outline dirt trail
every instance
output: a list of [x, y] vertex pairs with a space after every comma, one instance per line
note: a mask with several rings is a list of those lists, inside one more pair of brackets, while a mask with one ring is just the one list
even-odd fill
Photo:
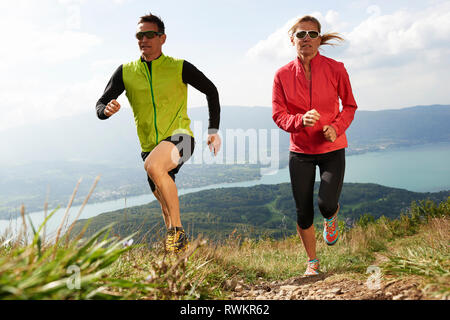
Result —
[[432, 297], [428, 297], [419, 289], [420, 279], [410, 278], [401, 279], [395, 278], [390, 279], [383, 276], [379, 282], [374, 282], [369, 275], [363, 280], [358, 280], [362, 275], [325, 274], [309, 277], [297, 277], [282, 281], [265, 282], [261, 280], [256, 285], [248, 285], [241, 281], [227, 281], [228, 290], [232, 291], [231, 298], [235, 300], [346, 300], [409, 300], [432, 299]]

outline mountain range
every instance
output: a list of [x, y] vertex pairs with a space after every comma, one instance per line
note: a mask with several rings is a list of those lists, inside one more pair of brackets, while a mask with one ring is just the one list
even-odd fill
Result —
[[[4, 130], [0, 136], [0, 149], [2, 153], [0, 164], [5, 167], [41, 162], [66, 161], [103, 164], [111, 164], [116, 167], [131, 167], [140, 162], [140, 150], [131, 109], [123, 107], [119, 113], [107, 120], [102, 121], [97, 118], [95, 112], [79, 114], [75, 116], [45, 121], [38, 124]], [[362, 147], [372, 148], [410, 144], [419, 144], [444, 141], [450, 141], [450, 105], [430, 105], [391, 110], [371, 111], [357, 110], [354, 120], [346, 133], [349, 141], [349, 152], [357, 152]], [[222, 106], [220, 128], [223, 132], [227, 129], [278, 129], [271, 118], [271, 107], [252, 107]], [[208, 109], [204, 107], [187, 109], [192, 122], [200, 121], [204, 133], [207, 129]], [[280, 153], [285, 153], [289, 143], [288, 134], [280, 130]]]

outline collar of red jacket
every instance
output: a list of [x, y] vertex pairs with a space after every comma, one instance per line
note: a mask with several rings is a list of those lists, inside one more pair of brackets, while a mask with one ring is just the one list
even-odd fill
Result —
[[[311, 58], [310, 65], [313, 66], [317, 64], [320, 63], [321, 57], [320, 53], [318, 51], [317, 53], [312, 60]], [[303, 67], [302, 60], [297, 55], [297, 58], [295, 60], [295, 64], [297, 68], [303, 69]]]

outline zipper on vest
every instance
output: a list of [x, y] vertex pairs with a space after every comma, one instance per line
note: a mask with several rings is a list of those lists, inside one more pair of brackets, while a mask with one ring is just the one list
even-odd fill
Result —
[[157, 119], [156, 108], [155, 104], [154, 97], [152, 82], [152, 60], [150, 63], [150, 70], [149, 72], [147, 62], [144, 62], [145, 68], [146, 68], [147, 76], [150, 86], [151, 91], [152, 101], [154, 112], [154, 124], [156, 135], [156, 144], [158, 144], [158, 138]]

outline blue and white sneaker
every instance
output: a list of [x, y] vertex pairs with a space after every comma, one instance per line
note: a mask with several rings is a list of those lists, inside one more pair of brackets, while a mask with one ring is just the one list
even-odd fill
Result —
[[318, 259], [314, 259], [312, 260], [308, 260], [308, 262], [306, 270], [304, 274], [304, 276], [310, 276], [319, 275], [319, 261]]
[[339, 210], [339, 205], [338, 203], [338, 208], [335, 214], [332, 218], [328, 219], [324, 219], [324, 224], [323, 237], [327, 245], [334, 245], [337, 241], [339, 237], [337, 214]]

